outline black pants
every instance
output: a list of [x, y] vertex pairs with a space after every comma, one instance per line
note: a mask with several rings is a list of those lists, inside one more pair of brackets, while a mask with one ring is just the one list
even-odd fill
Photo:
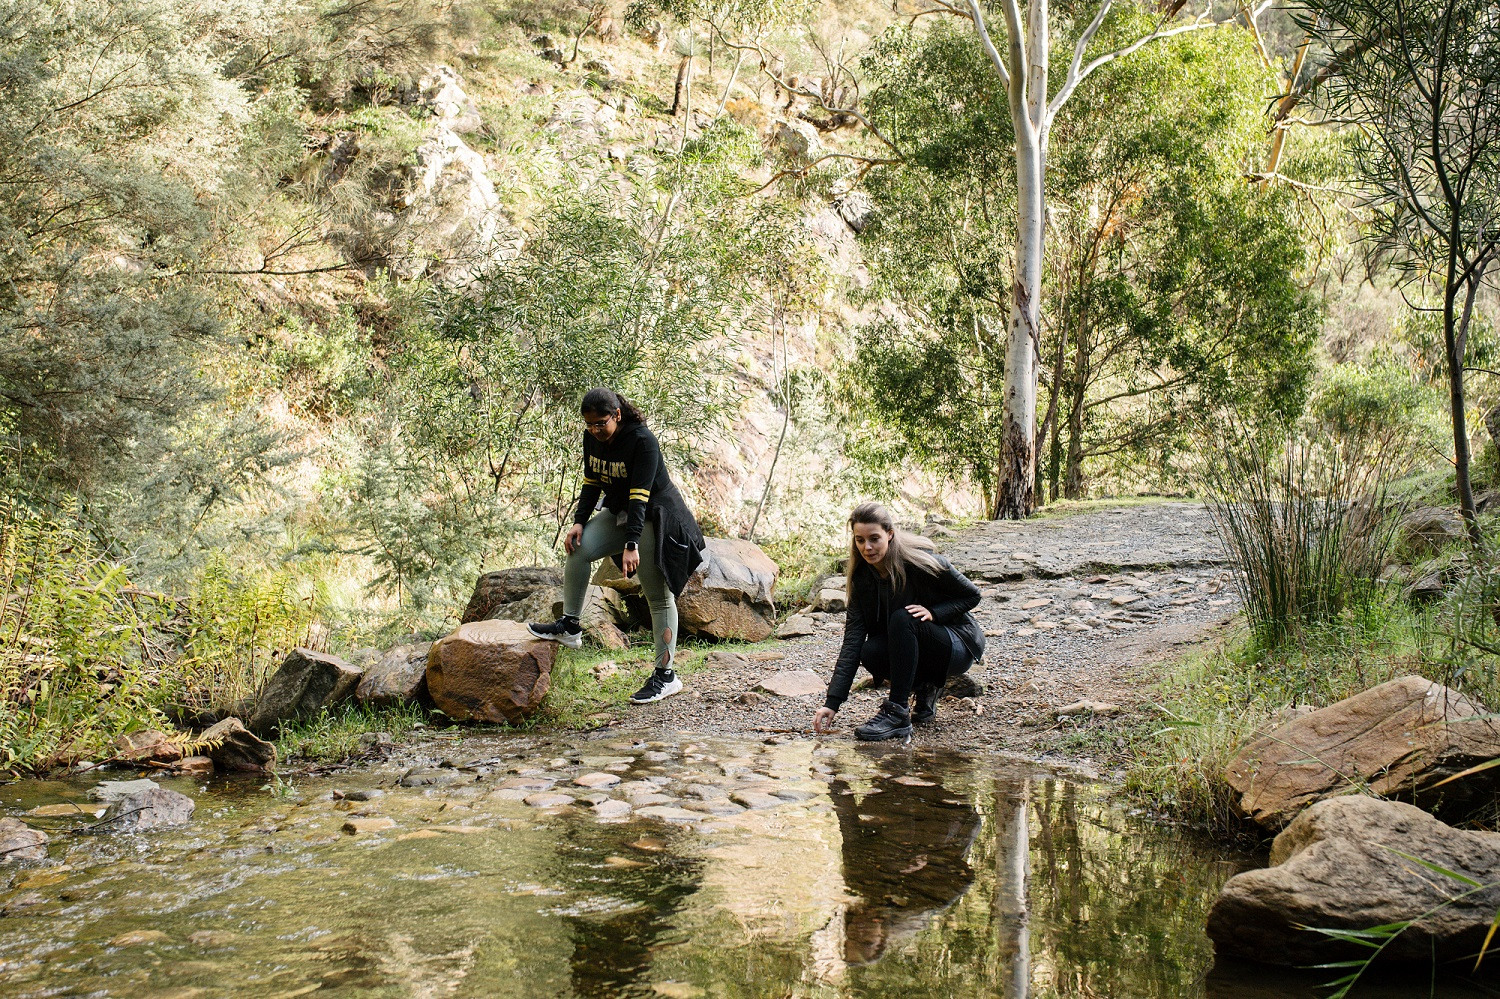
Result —
[[878, 680], [887, 680], [890, 685], [889, 700], [906, 706], [914, 686], [928, 685], [942, 687], [948, 676], [965, 672], [973, 660], [957, 650], [950, 629], [934, 622], [917, 620], [903, 608], [894, 608], [889, 616], [884, 635], [876, 632], [867, 636], [861, 652], [861, 664]]

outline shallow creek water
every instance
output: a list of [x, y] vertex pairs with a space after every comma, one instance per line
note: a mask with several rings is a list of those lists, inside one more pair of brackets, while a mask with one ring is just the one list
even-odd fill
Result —
[[[835, 997], [1312, 997], [1320, 980], [1244, 966], [1216, 968], [1202, 922], [1217, 889], [1249, 861], [1123, 810], [1099, 789], [1013, 762], [800, 739], [739, 741], [683, 738], [652, 741], [482, 737], [429, 744], [387, 764], [299, 782], [281, 798], [247, 781], [160, 781], [198, 800], [190, 826], [136, 835], [76, 834], [84, 818], [25, 816], [54, 835], [48, 863], [0, 872], [0, 995], [195, 996]], [[90, 779], [0, 786], [0, 814], [21, 815], [42, 805], [86, 801]], [[1487, 995], [1464, 986], [1388, 982], [1360, 995]]]

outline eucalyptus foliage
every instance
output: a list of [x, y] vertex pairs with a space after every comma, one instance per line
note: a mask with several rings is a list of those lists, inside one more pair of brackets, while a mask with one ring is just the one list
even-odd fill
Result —
[[1306, 30], [1326, 48], [1325, 66], [1308, 84], [1314, 103], [1330, 122], [1347, 126], [1377, 250], [1412, 281], [1432, 288], [1438, 297], [1459, 499], [1472, 541], [1477, 545], [1480, 537], [1469, 471], [1469, 444], [1466, 426], [1465, 370], [1470, 362], [1468, 340], [1480, 290], [1500, 255], [1500, 21], [1493, 3], [1481, 0], [1313, 0], [1302, 17]]
[[[1227, 404], [1266, 413], [1301, 409], [1319, 318], [1316, 300], [1297, 283], [1307, 243], [1287, 190], [1254, 191], [1244, 183], [1240, 163], [1263, 132], [1258, 66], [1246, 39], [1222, 32], [1169, 39], [1100, 71], [1099, 85], [1079, 90], [1050, 137], [1046, 323], [1038, 345], [1048, 405], [1038, 433], [1051, 494], [1084, 495], [1089, 468], [1160, 467], [1188, 443], [1193, 427]], [[1004, 406], [1004, 336], [1012, 282], [1010, 239], [1016, 212], [1004, 91], [970, 33], [940, 24], [928, 30], [898, 29], [886, 35], [866, 66], [879, 84], [869, 101], [873, 119], [909, 154], [905, 166], [870, 177], [881, 210], [867, 237], [878, 290], [899, 299], [904, 314], [867, 330], [858, 364], [870, 381], [867, 405], [885, 417], [922, 458], [992, 489], [997, 481], [993, 440]], [[1119, 23], [1125, 37], [1140, 25]]]

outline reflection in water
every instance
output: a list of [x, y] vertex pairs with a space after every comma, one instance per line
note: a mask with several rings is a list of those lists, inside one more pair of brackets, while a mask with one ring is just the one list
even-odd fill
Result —
[[[400, 788], [400, 771], [369, 774], [387, 793], [362, 807], [393, 819], [396, 828], [376, 837], [341, 833], [351, 803], [332, 800], [332, 781], [306, 780], [301, 804], [284, 803], [231, 786], [180, 786], [200, 799], [192, 827], [143, 837], [55, 837], [51, 868], [0, 868], [0, 995], [21, 997], [84, 994], [114, 997], [344, 995], [367, 997], [703, 997], [707, 999], [965, 999], [976, 996], [1010, 999], [1313, 999], [1319, 979], [1213, 963], [1202, 919], [1219, 888], [1242, 864], [1194, 839], [1118, 809], [1102, 791], [988, 760], [799, 740], [660, 750], [613, 744], [625, 781], [651, 781], [688, 805], [696, 788], [762, 788], [763, 807], [675, 828], [638, 819], [602, 825], [580, 808], [532, 810], [499, 785], [512, 773], [548, 773], [563, 787], [585, 768], [612, 764], [571, 759], [575, 746], [472, 739], [464, 750], [508, 757], [505, 767], [458, 787]], [[83, 786], [34, 784], [8, 789], [3, 815], [84, 794]], [[1434, 995], [1449, 999], [1492, 994], [1451, 985], [1395, 988], [1385, 975], [1365, 996]]]
[[978, 814], [939, 782], [905, 773], [883, 773], [876, 777], [863, 795], [856, 794], [844, 780], [834, 780], [829, 787], [839, 822], [843, 878], [848, 891], [859, 898], [844, 913], [844, 959], [852, 966], [877, 960], [892, 941], [906, 938], [927, 926], [933, 915], [946, 909], [962, 896], [974, 879], [966, 858], [979, 826]]
[[578, 889], [597, 896], [607, 894], [618, 898], [621, 904], [601, 912], [568, 914], [572, 941], [570, 960], [572, 995], [584, 999], [613, 999], [650, 972], [653, 948], [673, 933], [674, 921], [684, 901], [700, 889], [701, 861], [663, 851], [641, 866], [622, 869], [609, 866], [608, 861], [618, 837], [611, 829], [590, 824], [574, 826], [570, 832], [565, 857], [572, 874], [571, 881]]

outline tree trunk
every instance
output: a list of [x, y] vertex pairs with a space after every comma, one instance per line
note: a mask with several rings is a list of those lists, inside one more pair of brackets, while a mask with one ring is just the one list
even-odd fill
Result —
[[1064, 496], [1069, 499], [1082, 499], [1085, 493], [1085, 481], [1082, 469], [1084, 425], [1087, 410], [1086, 398], [1089, 381], [1090, 351], [1085, 327], [1077, 332], [1069, 406], [1067, 460], [1064, 480]]
[[1040, 143], [1035, 129], [1030, 127], [1023, 105], [1016, 116], [1029, 124], [1017, 128], [1018, 229], [1015, 250], [1015, 272], [1006, 348], [1004, 405], [996, 519], [1023, 519], [1035, 510], [1036, 367], [1035, 360], [1038, 347], [1044, 225], [1044, 208]]
[[673, 103], [669, 114], [674, 117], [687, 110], [688, 92], [691, 85], [693, 56], [687, 55], [681, 59], [677, 69]]
[[[1059, 402], [1063, 393], [1063, 376], [1065, 368], [1065, 354], [1068, 337], [1066, 327], [1060, 331], [1051, 376], [1046, 413], [1038, 440], [1039, 455], [1043, 444], [1050, 438], [1050, 451], [1047, 462], [1047, 502], [1055, 502], [1058, 497], [1058, 486], [1061, 456], [1059, 429]], [[1038, 494], [1042, 492], [1040, 465], [1039, 461], [1039, 482], [1037, 488]]]
[[1025, 999], [1030, 993], [1029, 887], [1030, 849], [1029, 809], [1031, 788], [1029, 779], [1020, 779], [1011, 787], [1001, 786], [995, 819], [998, 835], [995, 911], [998, 917], [998, 955], [1005, 968], [1002, 992], [1004, 999]]
[[[1471, 544], [1478, 548], [1482, 543], [1470, 476], [1470, 456], [1465, 414], [1464, 369], [1467, 330], [1479, 282], [1475, 280], [1468, 285], [1461, 318], [1457, 313], [1456, 300], [1459, 289], [1455, 284], [1456, 261], [1450, 250], [1448, 282], [1444, 297], [1444, 333], [1450, 395], [1450, 412], [1454, 434], [1456, 482], [1461, 511]], [[1450, 241], [1450, 246], [1456, 245], [1456, 238]]]

